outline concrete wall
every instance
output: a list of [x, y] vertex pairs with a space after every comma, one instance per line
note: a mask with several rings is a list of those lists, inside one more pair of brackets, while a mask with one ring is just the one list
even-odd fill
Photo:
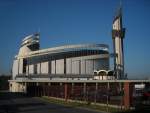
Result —
[[79, 64], [80, 66], [80, 61], [79, 60], [76, 60], [72, 61], [72, 67], [71, 65], [72, 69], [72, 74], [79, 74], [80, 73], [79, 68], [80, 68]]
[[22, 92], [26, 93], [26, 83], [21, 83], [13, 82], [9, 82], [9, 91], [12, 92]]
[[94, 70], [100, 70], [101, 66], [101, 60], [99, 59], [95, 59], [94, 62]]
[[26, 75], [30, 74], [29, 73], [29, 69], [28, 71], [29, 66], [27, 64], [26, 69]]
[[34, 65], [29, 65], [29, 74], [34, 74]]
[[55, 64], [56, 66], [55, 61], [54, 59], [52, 62], [51, 60], [51, 73], [54, 74], [55, 74]]
[[23, 74], [23, 59], [19, 59], [19, 74]]
[[61, 60], [56, 60], [56, 74], [64, 74], [64, 59], [59, 59]]
[[[94, 70], [98, 70], [102, 69], [107, 70], [109, 69], [109, 59], [107, 58], [100, 58], [100, 55], [88, 55], [90, 56], [75, 57], [63, 59], [53, 60], [52, 61], [48, 60], [49, 61], [38, 62], [34, 64], [27, 65], [26, 68], [26, 75], [31, 74], [66, 74], [94, 74]], [[23, 70], [23, 59], [20, 59], [18, 63], [18, 60], [14, 62], [13, 71], [15, 76], [16, 75], [19, 70], [19, 73], [20, 74], [22, 74]], [[20, 66], [19, 67], [19, 68], [16, 67]], [[18, 64], [19, 62], [19, 66]], [[16, 69], [20, 69], [18, 70]]]
[[42, 62], [41, 65], [41, 73], [44, 74], [48, 74], [48, 70], [49, 62]]
[[41, 63], [38, 63], [37, 66], [37, 74], [40, 74], [41, 72]]
[[86, 72], [86, 61], [85, 60], [81, 60], [80, 64], [81, 62], [81, 74], [85, 74]]
[[12, 69], [12, 73], [13, 79], [17, 76], [15, 75], [18, 75], [18, 60], [14, 60]]
[[66, 74], [71, 74], [72, 72], [72, 59], [71, 58], [67, 58], [66, 61]]
[[86, 66], [86, 74], [93, 74], [94, 72], [94, 66], [93, 68], [94, 64], [94, 60], [86, 60], [86, 64], [85, 62]]

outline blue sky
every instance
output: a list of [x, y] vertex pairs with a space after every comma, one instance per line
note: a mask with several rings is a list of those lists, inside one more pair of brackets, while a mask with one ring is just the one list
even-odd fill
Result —
[[[0, 73], [10, 73], [12, 62], [14, 57], [18, 52], [20, 45], [22, 39], [26, 36], [36, 32], [40, 31], [41, 36], [40, 40], [41, 48], [44, 48], [56, 46], [68, 44], [89, 43], [104, 43], [110, 45], [110, 52], [112, 52], [112, 41], [111, 37], [112, 21], [116, 10], [119, 5], [120, 0], [0, 0]], [[122, 0], [123, 8], [123, 26], [127, 28], [126, 35], [124, 40], [125, 58], [125, 68], [126, 72], [130, 78], [137, 78], [150, 77], [150, 12], [150, 0]]]

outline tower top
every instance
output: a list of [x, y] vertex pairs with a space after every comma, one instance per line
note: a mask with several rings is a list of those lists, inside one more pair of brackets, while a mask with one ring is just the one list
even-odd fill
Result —
[[122, 5], [121, 0], [119, 6], [120, 7], [118, 7], [114, 17], [113, 22], [114, 23], [117, 19], [122, 18]]

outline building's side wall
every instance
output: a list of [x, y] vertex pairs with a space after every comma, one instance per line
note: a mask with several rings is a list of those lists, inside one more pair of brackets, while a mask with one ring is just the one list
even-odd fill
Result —
[[56, 65], [55, 64], [55, 60], [54, 60], [52, 61], [51, 62], [51, 73], [54, 74], [55, 74], [55, 69]]
[[26, 83], [23, 83], [19, 82], [21, 83], [13, 82], [9, 82], [9, 91], [12, 92], [22, 92], [26, 93]]
[[[98, 70], [102, 69], [100, 70], [108, 70], [109, 68], [109, 59], [105, 58], [103, 59], [98, 59], [98, 61], [95, 61], [94, 65], [95, 67], [95, 71], [97, 68], [101, 68]], [[99, 64], [99, 62], [100, 62], [100, 63]], [[97, 66], [97, 67], [96, 68], [96, 66]]]
[[86, 66], [86, 74], [93, 74], [94, 72], [94, 66], [93, 68], [94, 64], [94, 60], [86, 60], [86, 64], [85, 62]]
[[66, 73], [69, 74], [93, 74], [94, 70], [104, 70], [102, 69], [107, 70], [109, 69], [109, 58], [99, 58], [92, 56], [86, 56], [84, 57], [79, 57], [67, 58], [66, 61]]
[[60, 60], [56, 60], [56, 74], [64, 74], [64, 59], [58, 59]]
[[18, 64], [18, 60], [14, 60], [12, 69], [12, 73], [13, 79], [17, 76], [15, 75], [18, 75], [18, 70], [19, 72], [18, 67], [19, 67]]
[[101, 60], [99, 59], [95, 59], [94, 62], [94, 70], [99, 70], [101, 67], [101, 62], [100, 64]]
[[38, 63], [37, 66], [37, 73], [40, 74], [41, 74], [41, 63]]
[[72, 72], [72, 59], [71, 58], [67, 58], [66, 61], [66, 74], [71, 74]]
[[42, 62], [41, 65], [41, 73], [44, 74], [48, 74], [48, 69], [49, 63], [47, 62]]
[[80, 60], [75, 60], [73, 61], [72, 62], [72, 67], [71, 65], [72, 69], [72, 74], [80, 74], [80, 70], [79, 72], [80, 68]]
[[29, 66], [27, 64], [26, 69], [26, 75], [30, 74], [29, 73]]
[[85, 74], [86, 72], [86, 60], [81, 60], [80, 64], [81, 62], [81, 74]]
[[29, 74], [34, 74], [34, 65], [29, 65]]
[[19, 59], [19, 74], [23, 74], [23, 59]]
[[[92, 75], [94, 74], [94, 70], [108, 70], [109, 68], [109, 57], [107, 55], [103, 55], [103, 54], [101, 55], [92, 55], [76, 57], [66, 58], [58, 59], [52, 58], [54, 59], [49, 59], [45, 57], [45, 59], [39, 58], [34, 60], [34, 56], [32, 59], [33, 62], [27, 61], [29, 62], [26, 67], [26, 75], [31, 74], [92, 74]], [[19, 71], [19, 74], [23, 74], [23, 59], [19, 59], [19, 61], [15, 61], [14, 60], [14, 65], [16, 66], [13, 66], [14, 70], [13, 71], [15, 75], [18, 71]], [[19, 65], [17, 67], [17, 62], [18, 62]], [[17, 70], [18, 68], [19, 70]]]

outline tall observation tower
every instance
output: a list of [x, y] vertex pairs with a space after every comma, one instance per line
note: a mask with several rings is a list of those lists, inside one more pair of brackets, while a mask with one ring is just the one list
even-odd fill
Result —
[[122, 8], [120, 7], [117, 12], [115, 16], [113, 21], [112, 32], [113, 45], [114, 51], [114, 68], [116, 79], [123, 79], [125, 78], [124, 73], [124, 54], [123, 45], [123, 41], [125, 34], [125, 28], [123, 28], [122, 21]]

